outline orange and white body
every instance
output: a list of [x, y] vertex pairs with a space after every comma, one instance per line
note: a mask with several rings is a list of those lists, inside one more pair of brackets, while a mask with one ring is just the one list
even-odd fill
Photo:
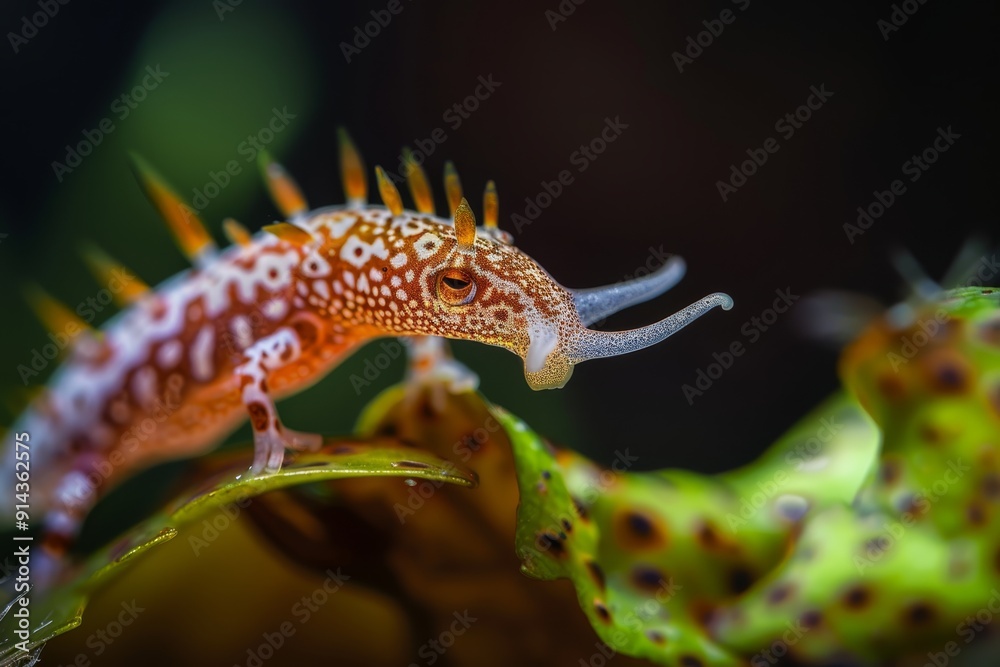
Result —
[[[292, 431], [281, 422], [273, 401], [318, 381], [358, 345], [380, 336], [438, 337], [474, 340], [507, 348], [523, 358], [528, 383], [536, 389], [562, 386], [580, 360], [626, 353], [656, 343], [715, 306], [732, 307], [725, 294], [712, 294], [659, 323], [626, 332], [599, 332], [586, 327], [609, 314], [662, 293], [683, 276], [684, 262], [675, 257], [652, 276], [604, 288], [573, 290], [558, 285], [536, 262], [515, 248], [497, 225], [496, 189], [489, 183], [484, 200], [486, 226], [478, 228], [452, 168], [445, 169], [450, 218], [435, 217], [427, 179], [418, 167], [407, 176], [417, 211], [404, 210], [398, 191], [386, 175], [376, 168], [384, 206], [368, 206], [366, 181], [360, 159], [345, 136], [341, 154], [348, 204], [309, 211], [293, 181], [274, 163], [263, 164], [270, 191], [290, 223], [276, 224], [252, 236], [232, 221], [226, 224], [233, 246], [218, 252], [198, 219], [149, 169], [139, 164], [140, 180], [196, 266], [149, 290], [130, 295], [131, 304], [100, 331], [82, 334], [68, 359], [6, 437], [1, 488], [14, 484], [14, 436], [28, 432], [32, 446], [32, 510], [44, 512], [50, 552], [63, 550], [102, 493], [129, 474], [160, 460], [189, 456], [209, 449], [248, 418], [253, 426], [255, 451], [253, 471], [260, 475], [280, 468], [286, 448], [303, 449], [319, 445], [320, 436]], [[43, 303], [51, 318], [59, 307]]]

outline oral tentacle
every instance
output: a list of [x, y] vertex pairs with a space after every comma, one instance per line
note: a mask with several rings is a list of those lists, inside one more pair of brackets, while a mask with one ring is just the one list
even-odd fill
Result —
[[658, 343], [677, 332], [717, 306], [727, 311], [733, 307], [733, 299], [726, 294], [719, 292], [707, 296], [676, 313], [656, 323], [640, 328], [617, 332], [607, 332], [583, 329], [571, 340], [566, 343], [565, 353], [570, 362], [575, 364], [591, 359], [616, 356], [640, 350]]
[[673, 287], [682, 279], [686, 271], [686, 264], [680, 256], [673, 256], [665, 262], [663, 266], [647, 276], [597, 288], [570, 289], [576, 309], [583, 324], [588, 326], [622, 310], [657, 297]]

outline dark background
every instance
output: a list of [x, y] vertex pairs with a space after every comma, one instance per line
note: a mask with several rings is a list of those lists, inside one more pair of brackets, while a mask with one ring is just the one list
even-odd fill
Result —
[[[903, 292], [888, 260], [892, 247], [908, 248], [937, 279], [969, 236], [996, 230], [997, 9], [994, 2], [928, 2], [886, 40], [876, 23], [892, 13], [891, 2], [813, 3], [751, 1], [744, 12], [732, 2], [586, 1], [553, 30], [545, 14], [559, 3], [481, 3], [402, 0], [403, 10], [348, 64], [339, 45], [387, 3], [284, 2], [281, 8], [245, 0], [220, 20], [212, 2], [90, 2], [72, 0], [15, 55], [6, 37], [2, 45], [5, 149], [0, 194], [0, 276], [9, 287], [0, 297], [5, 322], [0, 359], [0, 385], [21, 388], [17, 367], [48, 340], [18, 297], [18, 285], [35, 279], [72, 305], [97, 291], [74, 253], [79, 241], [97, 241], [154, 285], [185, 266], [126, 168], [126, 150], [137, 150], [159, 167], [185, 196], [233, 158], [242, 139], [265, 125], [274, 106], [299, 112], [295, 124], [268, 148], [290, 169], [315, 206], [343, 201], [336, 164], [335, 128], [346, 125], [369, 164], [395, 166], [399, 149], [443, 126], [449, 138], [426, 162], [442, 205], [439, 174], [445, 159], [455, 160], [477, 214], [484, 181], [497, 179], [502, 226], [563, 169], [574, 169], [575, 181], [515, 241], [566, 286], [591, 286], [617, 281], [646, 263], [650, 245], [683, 255], [690, 269], [684, 281], [667, 295], [612, 318], [605, 326], [619, 330], [652, 322], [715, 290], [730, 292], [738, 305], [730, 312], [713, 312], [664, 344], [626, 357], [583, 364], [563, 392], [532, 393], [523, 381], [520, 361], [503, 351], [462, 343], [456, 353], [481, 374], [484, 393], [556, 440], [608, 462], [615, 448], [629, 447], [643, 469], [668, 466], [715, 472], [749, 461], [837, 385], [835, 352], [797, 334], [793, 314], [784, 315], [691, 406], [680, 390], [734, 341], [748, 342], [740, 326], [771, 305], [778, 287], [802, 296], [824, 287], [856, 291], [892, 304]], [[369, 348], [316, 387], [282, 405], [284, 420], [293, 428], [344, 432], [376, 387], [355, 395], [348, 378], [378, 352]], [[144, 66], [159, 63], [171, 74], [73, 173], [58, 182], [50, 165], [109, 113], [110, 102], [141, 80]], [[939, 127], [950, 126], [962, 137], [852, 246], [841, 227], [898, 177], [905, 161], [931, 144]], [[215, 234], [230, 214], [255, 229], [276, 216], [250, 165], [203, 214]], [[724, 204], [714, 184], [771, 136], [781, 149]], [[576, 173], [569, 154], [599, 134], [606, 117], [620, 117], [629, 127], [584, 173]], [[737, 18], [680, 74], [671, 56], [728, 7]], [[441, 115], [489, 74], [503, 85], [455, 131]], [[780, 137], [773, 125], [822, 85], [834, 94], [791, 139]], [[17, 31], [36, 3], [17, 1], [0, 9], [0, 30]], [[403, 373], [399, 362], [375, 384], [386, 387]]]

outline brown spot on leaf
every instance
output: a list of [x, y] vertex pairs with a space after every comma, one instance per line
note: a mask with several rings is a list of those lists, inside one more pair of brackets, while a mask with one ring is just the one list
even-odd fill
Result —
[[599, 600], [594, 600], [594, 607], [595, 611], [600, 619], [605, 623], [611, 623], [611, 615], [605, 604]]
[[599, 564], [595, 561], [589, 560], [586, 565], [591, 576], [595, 583], [602, 592], [605, 589], [606, 585], [605, 575], [603, 570]]
[[1000, 476], [995, 472], [989, 472], [984, 475], [981, 484], [982, 492], [985, 498], [992, 501], [995, 501], [1000, 498]]
[[544, 531], [538, 535], [536, 542], [539, 548], [558, 559], [566, 558], [567, 554], [563, 540], [556, 534], [550, 531]]
[[707, 550], [714, 550], [722, 546], [722, 541], [717, 531], [711, 522], [707, 519], [702, 521], [697, 531], [697, 538], [700, 544]]
[[979, 337], [985, 342], [990, 345], [1000, 347], [1000, 316], [995, 316], [979, 326]]
[[788, 600], [794, 592], [795, 586], [791, 583], [787, 582], [783, 582], [770, 589], [767, 594], [767, 601], [773, 605], [777, 605]]
[[851, 587], [843, 596], [843, 603], [849, 609], [855, 611], [859, 611], [868, 606], [871, 601], [871, 592], [864, 586], [859, 584]]
[[928, 602], [915, 602], [908, 607], [904, 613], [904, 620], [908, 625], [919, 627], [924, 626], [932, 622], [936, 616], [934, 609]]
[[743, 593], [751, 587], [753, 583], [753, 575], [748, 569], [741, 567], [736, 567], [728, 574], [728, 585], [729, 589], [733, 594], [738, 595]]
[[655, 517], [645, 512], [634, 510], [625, 510], [618, 512], [615, 521], [615, 537], [620, 547], [624, 549], [639, 550], [662, 548], [665, 541], [665, 532]]
[[966, 362], [956, 353], [943, 350], [928, 356], [923, 365], [923, 371], [930, 390], [940, 395], [958, 395], [966, 393], [970, 388], [973, 373]]
[[975, 501], [967, 508], [966, 512], [970, 525], [975, 527], [979, 527], [985, 524], [987, 519], [987, 512], [981, 503]]
[[645, 591], [657, 591], [662, 587], [665, 577], [661, 571], [653, 567], [640, 565], [632, 569], [631, 576], [631, 582], [638, 588]]
[[879, 472], [882, 482], [887, 485], [891, 485], [899, 480], [901, 469], [901, 465], [900, 461], [893, 459], [887, 459], [882, 461]]
[[820, 611], [816, 610], [811, 610], [801, 614], [800, 621], [804, 627], [811, 629], [818, 627], [822, 621], [822, 615]]

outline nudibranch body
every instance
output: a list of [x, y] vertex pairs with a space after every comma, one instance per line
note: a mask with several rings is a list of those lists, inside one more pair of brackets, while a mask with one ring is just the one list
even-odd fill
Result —
[[[712, 294], [654, 325], [625, 332], [601, 332], [586, 327], [612, 313], [663, 293], [682, 277], [685, 265], [677, 256], [651, 276], [603, 288], [575, 290], [563, 287], [497, 228], [497, 192], [491, 181], [484, 196], [484, 227], [478, 227], [452, 166], [446, 166], [445, 183], [451, 218], [436, 217], [426, 174], [416, 166], [406, 176], [417, 210], [405, 210], [395, 185], [381, 169], [375, 168], [384, 207], [367, 204], [367, 183], [360, 157], [343, 134], [341, 156], [347, 205], [310, 210], [293, 180], [275, 162], [261, 161], [270, 192], [287, 220], [252, 236], [234, 220], [224, 226], [233, 245], [220, 253], [194, 213], [141, 161], [135, 160], [140, 181], [195, 267], [152, 289], [131, 289], [121, 294], [129, 307], [99, 331], [80, 335], [71, 356], [7, 436], [4, 484], [13, 483], [14, 434], [28, 433], [33, 447], [33, 511], [45, 511], [50, 548], [65, 547], [100, 494], [128, 473], [162, 459], [183, 457], [214, 445], [249, 416], [254, 434], [256, 474], [280, 469], [285, 448], [306, 449], [319, 444], [320, 436], [292, 431], [281, 424], [273, 400], [302, 389], [324, 376], [354, 347], [380, 336], [440, 337], [473, 340], [503, 347], [523, 357], [528, 384], [537, 389], [563, 386], [577, 362], [635, 351], [662, 340], [715, 306], [732, 307], [727, 294]], [[35, 306], [48, 325], [62, 328], [73, 315], [48, 297], [38, 296]], [[116, 265], [92, 253], [91, 263], [105, 276]]]

